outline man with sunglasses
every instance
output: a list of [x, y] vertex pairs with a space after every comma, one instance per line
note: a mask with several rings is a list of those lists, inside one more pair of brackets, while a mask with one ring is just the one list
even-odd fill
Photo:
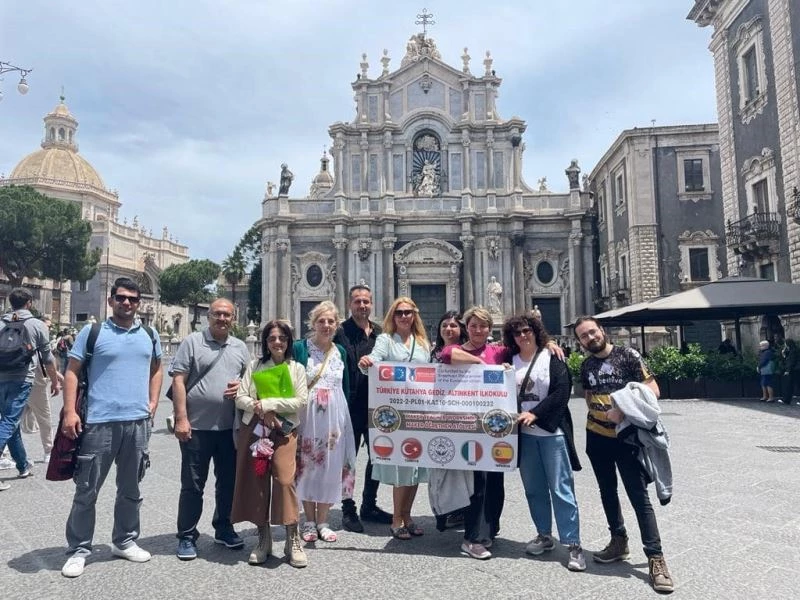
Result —
[[[372, 352], [377, 337], [382, 331], [380, 326], [370, 320], [372, 305], [372, 294], [368, 285], [358, 284], [350, 288], [349, 295], [351, 316], [342, 323], [333, 341], [344, 347], [347, 353], [350, 385], [349, 410], [355, 438], [356, 452], [363, 441], [368, 444], [368, 377], [361, 372], [358, 367], [359, 360]], [[372, 479], [372, 462], [368, 459], [365, 475], [360, 514], [362, 520], [384, 524], [392, 524], [392, 515], [377, 506], [378, 481]], [[342, 525], [346, 530], [361, 533], [364, 529], [352, 499], [345, 499], [343, 503]]]
[[197, 525], [202, 513], [204, 489], [212, 459], [216, 481], [215, 496], [215, 510], [212, 521], [215, 532], [214, 541], [231, 549], [243, 548], [244, 542], [234, 530], [230, 520], [234, 492], [236, 465], [236, 451], [233, 432], [235, 409], [234, 402], [240, 379], [250, 358], [245, 342], [230, 334], [236, 313], [233, 304], [225, 298], [219, 298], [210, 304], [206, 331], [192, 333], [182, 341], [170, 366], [169, 373], [173, 377], [172, 390], [175, 418], [175, 436], [179, 442], [181, 454], [181, 490], [179, 500], [177, 523], [177, 557], [181, 560], [193, 560], [197, 555], [196, 541], [199, 536]]
[[[63, 433], [72, 440], [81, 435], [78, 462], [74, 477], [76, 489], [66, 528], [66, 535], [70, 556], [62, 568], [64, 577], [78, 577], [83, 573], [86, 559], [91, 555], [96, 516], [96, 500], [112, 464], [116, 463], [116, 496], [111, 550], [113, 555], [134, 562], [150, 561], [151, 555], [135, 543], [141, 532], [140, 519], [141, 494], [139, 485], [149, 464], [148, 446], [152, 420], [161, 392], [162, 376], [160, 340], [157, 333], [142, 324], [136, 317], [140, 302], [140, 288], [135, 281], [124, 277], [115, 279], [108, 302], [112, 315], [100, 325], [86, 326], [80, 331], [70, 352], [64, 385], [64, 402]], [[76, 397], [83, 364], [89, 358], [85, 423], [76, 411]], [[93, 351], [89, 353], [87, 343], [93, 328], [97, 328]]]

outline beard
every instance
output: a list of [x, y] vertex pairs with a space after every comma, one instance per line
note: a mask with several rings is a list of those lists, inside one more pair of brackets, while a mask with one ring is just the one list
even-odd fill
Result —
[[607, 339], [604, 333], [601, 339], [594, 339], [587, 343], [585, 347], [587, 351], [594, 354], [602, 352], [605, 348], [607, 344]]

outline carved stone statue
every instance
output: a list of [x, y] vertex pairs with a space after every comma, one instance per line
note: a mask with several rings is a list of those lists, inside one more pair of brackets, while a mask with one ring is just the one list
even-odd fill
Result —
[[272, 198], [273, 194], [275, 185], [272, 181], [268, 181], [266, 184], [266, 188], [267, 196]]
[[279, 193], [280, 196], [284, 196], [288, 195], [289, 189], [293, 180], [293, 174], [288, 168], [287, 164], [284, 162], [281, 166], [280, 184]]
[[488, 297], [487, 302], [490, 313], [495, 314], [501, 314], [501, 301], [503, 290], [501, 285], [497, 280], [495, 276], [491, 276], [490, 281], [487, 287], [487, 291]]
[[426, 160], [421, 170], [421, 177], [417, 192], [419, 196], [425, 196], [432, 197], [436, 191], [436, 169], [435, 165]]
[[538, 191], [541, 192], [545, 192], [549, 191], [547, 185], [547, 178], [548, 177], [544, 176], [537, 181], [538, 187]]

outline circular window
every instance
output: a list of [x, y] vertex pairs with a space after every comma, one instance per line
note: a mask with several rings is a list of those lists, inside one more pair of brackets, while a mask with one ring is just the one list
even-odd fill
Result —
[[323, 276], [322, 270], [319, 265], [314, 264], [309, 266], [306, 272], [306, 280], [309, 286], [314, 288], [319, 286], [322, 282]]
[[551, 263], [547, 261], [541, 261], [537, 266], [536, 270], [536, 274], [537, 278], [542, 284], [547, 285], [552, 283], [555, 274], [554, 269]]

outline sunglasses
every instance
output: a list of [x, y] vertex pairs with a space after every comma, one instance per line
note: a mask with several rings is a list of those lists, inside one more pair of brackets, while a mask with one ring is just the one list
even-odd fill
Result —
[[524, 335], [531, 334], [533, 330], [529, 327], [523, 327], [525, 328], [518, 329], [513, 332], [514, 336], [517, 337]]
[[394, 314], [395, 316], [404, 317], [411, 316], [413, 315], [415, 311], [410, 309], [404, 309], [402, 310], [395, 310]]
[[267, 342], [270, 343], [274, 343], [279, 342], [284, 343], [288, 341], [288, 337], [282, 335], [280, 336], [270, 336], [267, 338]]
[[127, 301], [131, 304], [137, 304], [140, 302], [140, 298], [135, 296], [131, 296], [123, 294], [116, 294], [112, 297], [116, 302], [122, 304]]

